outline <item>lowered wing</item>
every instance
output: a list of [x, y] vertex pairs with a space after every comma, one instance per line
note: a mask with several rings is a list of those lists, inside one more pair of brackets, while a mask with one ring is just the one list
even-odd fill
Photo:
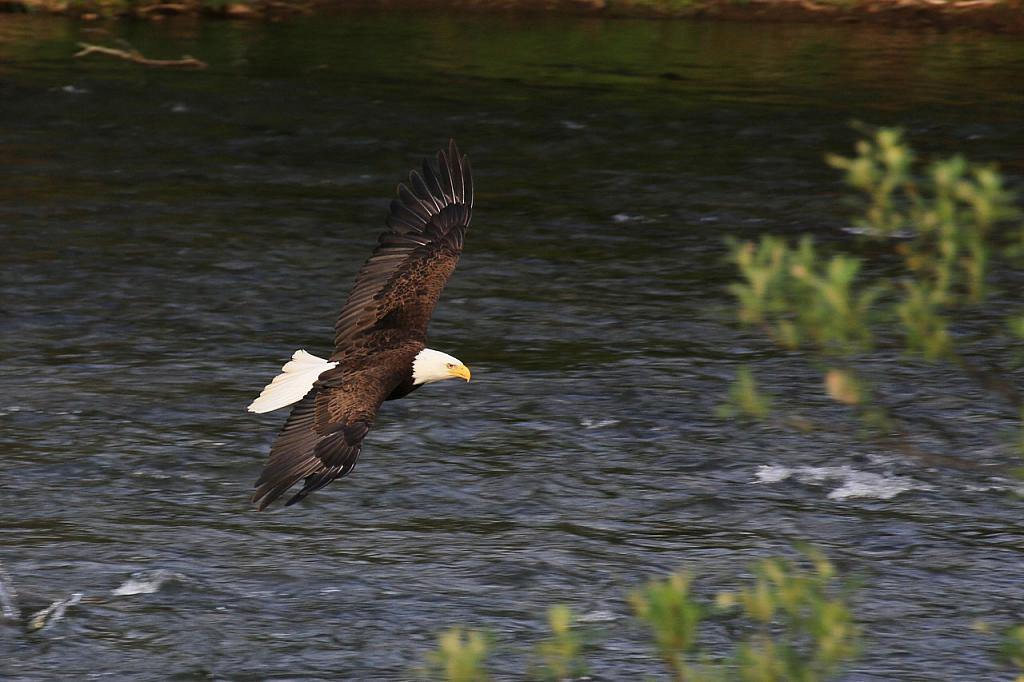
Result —
[[363, 439], [371, 428], [378, 408], [391, 388], [382, 370], [362, 372], [342, 378], [340, 369], [333, 369], [323, 375], [305, 397], [295, 405], [287, 421], [272, 446], [269, 460], [256, 483], [252, 501], [261, 511], [303, 478], [306, 485], [285, 504], [291, 505], [336, 479], [352, 472], [360, 453]]

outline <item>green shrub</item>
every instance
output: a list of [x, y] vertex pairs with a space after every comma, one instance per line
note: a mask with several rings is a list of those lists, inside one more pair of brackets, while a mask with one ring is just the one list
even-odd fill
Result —
[[[869, 263], [855, 254], [823, 254], [808, 235], [792, 245], [780, 237], [763, 236], [757, 241], [730, 241], [730, 257], [740, 278], [729, 287], [738, 302], [737, 318], [744, 324], [756, 327], [781, 348], [804, 351], [822, 369], [825, 392], [834, 400], [852, 406], [865, 423], [880, 431], [892, 431], [895, 423], [856, 368], [857, 361], [880, 346], [898, 344], [908, 356], [951, 364], [1015, 408], [1022, 408], [1021, 394], [995, 371], [981, 369], [951, 330], [952, 323], [969, 315], [991, 293], [989, 283], [994, 267], [1009, 268], [1024, 255], [1024, 224], [995, 168], [972, 163], [959, 156], [922, 165], [897, 129], [881, 129], [871, 138], [857, 142], [855, 157], [828, 155], [827, 162], [844, 171], [847, 184], [860, 194], [862, 214], [855, 222], [859, 234], [883, 247], [883, 260], [897, 266], [896, 274], [868, 275]], [[760, 416], [765, 400], [753, 400], [753, 379], [748, 367], [741, 369], [724, 414]], [[1007, 347], [1024, 340], [1024, 317], [1019, 310], [1002, 311]]]
[[490, 679], [483, 665], [489, 649], [487, 639], [483, 633], [457, 627], [453, 627], [439, 635], [439, 643], [437, 649], [430, 656], [430, 667], [433, 672], [448, 682], [484, 682]]
[[[756, 565], [752, 585], [738, 591], [718, 593], [714, 599], [703, 600], [692, 594], [692, 579], [683, 571], [650, 582], [627, 595], [633, 612], [650, 633], [655, 652], [676, 682], [703, 682], [734, 680], [749, 682], [818, 682], [833, 678], [856, 653], [859, 634], [844, 599], [833, 565], [818, 552], [808, 549], [800, 560], [766, 559]], [[547, 615], [553, 636], [536, 647], [542, 666], [532, 677], [547, 680], [567, 680], [584, 674], [581, 637], [574, 629], [571, 611], [566, 606], [554, 606]], [[488, 679], [483, 666], [487, 651], [487, 639], [480, 633], [454, 628], [440, 635], [438, 650], [430, 654], [432, 674], [449, 682], [465, 682]], [[712, 617], [716, 623], [727, 618], [741, 636], [731, 651], [712, 656], [701, 647], [701, 625]]]
[[702, 609], [690, 595], [690, 577], [685, 573], [676, 573], [665, 579], [652, 581], [643, 588], [632, 593], [629, 598], [636, 616], [648, 625], [652, 633], [659, 654], [677, 680], [688, 680], [686, 655], [696, 647], [697, 626], [702, 618]]
[[582, 639], [573, 629], [573, 614], [567, 606], [557, 605], [550, 608], [548, 612], [548, 621], [553, 636], [538, 645], [537, 650], [542, 664], [538, 676], [541, 679], [555, 682], [585, 675], [586, 669], [581, 656], [582, 646]]
[[1010, 628], [1006, 634], [1003, 645], [1003, 654], [1007, 661], [1018, 671], [1014, 682], [1024, 682], [1024, 624]]

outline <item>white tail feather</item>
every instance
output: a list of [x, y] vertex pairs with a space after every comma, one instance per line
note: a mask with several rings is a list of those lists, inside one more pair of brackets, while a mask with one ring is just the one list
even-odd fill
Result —
[[321, 373], [336, 366], [338, 362], [331, 362], [302, 350], [296, 350], [291, 360], [282, 367], [282, 373], [275, 377], [272, 382], [265, 387], [259, 396], [247, 407], [250, 412], [263, 413], [278, 409], [295, 403], [307, 394]]

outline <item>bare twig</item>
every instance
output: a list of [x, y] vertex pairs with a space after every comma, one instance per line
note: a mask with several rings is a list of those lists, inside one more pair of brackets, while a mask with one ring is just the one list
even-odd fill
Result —
[[261, 3], [265, 8], [283, 10], [287, 12], [307, 14], [311, 14], [313, 10], [313, 4], [309, 2], [296, 2], [293, 0], [265, 0]]
[[152, 13], [169, 14], [184, 14], [190, 10], [190, 6], [185, 4], [179, 3], [166, 2], [136, 8], [135, 13], [139, 15], [147, 15]]
[[78, 44], [82, 49], [73, 56], [77, 58], [86, 56], [90, 54], [102, 54], [121, 59], [145, 66], [163, 67], [207, 68], [207, 63], [185, 54], [181, 59], [171, 60], [151, 59], [144, 56], [139, 51], [134, 49], [125, 50], [78, 42]]

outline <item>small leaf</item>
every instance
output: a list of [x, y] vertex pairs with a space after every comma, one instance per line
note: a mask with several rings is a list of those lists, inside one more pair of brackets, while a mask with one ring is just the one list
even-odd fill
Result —
[[845, 404], [852, 405], [861, 404], [862, 395], [860, 383], [852, 373], [846, 370], [836, 369], [829, 369], [825, 375], [825, 386], [827, 394], [834, 400]]

